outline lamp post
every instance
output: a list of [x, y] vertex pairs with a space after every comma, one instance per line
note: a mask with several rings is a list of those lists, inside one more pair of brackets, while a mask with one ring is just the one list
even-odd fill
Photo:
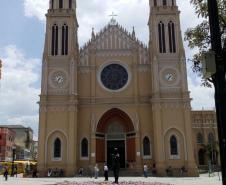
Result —
[[12, 148], [12, 153], [13, 151], [12, 156], [12, 164], [11, 175], [13, 178], [14, 174], [14, 166], [15, 156], [16, 148], [14, 145]]
[[212, 77], [215, 89], [215, 101], [217, 118], [218, 132], [219, 141], [220, 155], [221, 161], [222, 179], [223, 185], [226, 185], [226, 115], [226, 89], [225, 68], [226, 63], [225, 65], [226, 60], [224, 52], [222, 48], [221, 35], [219, 23], [219, 19], [218, 10], [217, 0], [208, 0], [208, 5], [209, 21], [210, 25], [211, 41], [212, 49], [215, 53], [216, 72]]

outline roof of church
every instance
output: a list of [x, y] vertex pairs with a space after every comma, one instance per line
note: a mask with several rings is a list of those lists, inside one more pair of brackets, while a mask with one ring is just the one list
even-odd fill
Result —
[[[85, 50], [91, 46], [96, 44], [97, 46], [98, 41], [102, 40], [102, 42], [104, 38], [109, 37], [110, 33], [112, 35], [116, 35], [117, 39], [127, 40], [126, 41], [130, 44], [134, 43], [141, 48], [146, 50], [147, 48], [147, 46], [137, 38], [135, 32], [134, 27], [132, 33], [131, 33], [128, 31], [122, 26], [113, 18], [112, 18], [108, 24], [96, 34], [94, 33], [94, 29], [92, 30], [92, 34], [91, 38], [88, 42], [84, 44], [84, 46], [80, 48], [80, 52], [82, 53]], [[111, 48], [96, 48], [99, 49], [117, 49], [118, 48]], [[122, 49], [124, 48], [119, 48], [118, 49]], [[132, 48], [128, 48], [126, 49], [130, 49]]]

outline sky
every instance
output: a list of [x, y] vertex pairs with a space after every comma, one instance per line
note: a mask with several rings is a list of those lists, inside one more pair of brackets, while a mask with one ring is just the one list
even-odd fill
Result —
[[[0, 58], [3, 62], [2, 79], [0, 83], [0, 124], [20, 124], [31, 127], [34, 131], [35, 138], [37, 138], [38, 132], [38, 118], [39, 107], [37, 103], [39, 101], [40, 89], [42, 58], [45, 34], [45, 17], [48, 7], [48, 0], [1, 0], [0, 23], [1, 27], [0, 32]], [[149, 36], [148, 30], [149, 4], [148, 0], [77, 0], [77, 16], [79, 24], [79, 43], [81, 47], [90, 38], [92, 27], [97, 32], [107, 24], [110, 19], [109, 15], [113, 12], [117, 15], [117, 21], [129, 31], [132, 31], [132, 27], [135, 27], [137, 37], [147, 45]], [[191, 91], [192, 105], [192, 110], [209, 109], [214, 110], [214, 93], [213, 89], [207, 88], [200, 86], [202, 80], [194, 74], [191, 69], [191, 64], [187, 63], [189, 90]], [[194, 12], [194, 7], [190, 5], [189, 0], [176, 0], [181, 12], [181, 25], [183, 35], [187, 28], [196, 26], [200, 21], [196, 16]], [[196, 50], [190, 50], [185, 42], [184, 44], [187, 58], [191, 58]]]

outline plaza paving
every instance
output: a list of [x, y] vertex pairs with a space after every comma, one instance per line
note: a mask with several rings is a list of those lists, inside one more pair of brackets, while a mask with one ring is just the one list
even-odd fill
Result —
[[[161, 185], [161, 183], [165, 184], [176, 185], [222, 185], [221, 181], [219, 181], [219, 177], [217, 173], [212, 177], [208, 177], [208, 174], [204, 174], [197, 178], [166, 178], [150, 177], [146, 178], [140, 177], [123, 177], [119, 178], [120, 182], [133, 182], [129, 184], [133, 184], [142, 185], [143, 183], [144, 182], [149, 183], [152, 185]], [[89, 182], [89, 185], [96, 184], [91, 182], [95, 182], [98, 184], [105, 184], [100, 182], [103, 182], [104, 178], [102, 177], [96, 180], [93, 178], [41, 178], [37, 178], [35, 179], [31, 178], [13, 177], [9, 177], [8, 181], [4, 181], [4, 180], [3, 176], [0, 176], [0, 184], [3, 185], [59, 185], [73, 185], [73, 182], [77, 182], [76, 184], [82, 185], [86, 182]], [[109, 178], [109, 182], [113, 182], [113, 178]], [[123, 185], [127, 183], [121, 183]]]

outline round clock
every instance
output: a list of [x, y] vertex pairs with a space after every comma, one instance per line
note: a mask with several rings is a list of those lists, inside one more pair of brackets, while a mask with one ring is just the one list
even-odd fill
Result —
[[163, 86], [174, 86], [178, 84], [180, 79], [179, 77], [179, 73], [177, 69], [172, 67], [167, 67], [163, 68], [160, 72], [160, 81]]
[[56, 71], [52, 73], [50, 79], [51, 77], [51, 83], [55, 86], [53, 87], [60, 88], [64, 88], [66, 84], [66, 73], [62, 71]]
[[105, 88], [110, 90], [115, 91], [119, 90], [125, 87], [128, 82], [129, 78], [129, 75], [127, 71], [123, 66], [119, 64], [113, 63], [114, 64], [110, 64], [103, 68], [100, 74], [100, 80], [103, 85]]
[[175, 79], [175, 77], [173, 73], [166, 73], [165, 76], [165, 80], [169, 82], [173, 82]]

